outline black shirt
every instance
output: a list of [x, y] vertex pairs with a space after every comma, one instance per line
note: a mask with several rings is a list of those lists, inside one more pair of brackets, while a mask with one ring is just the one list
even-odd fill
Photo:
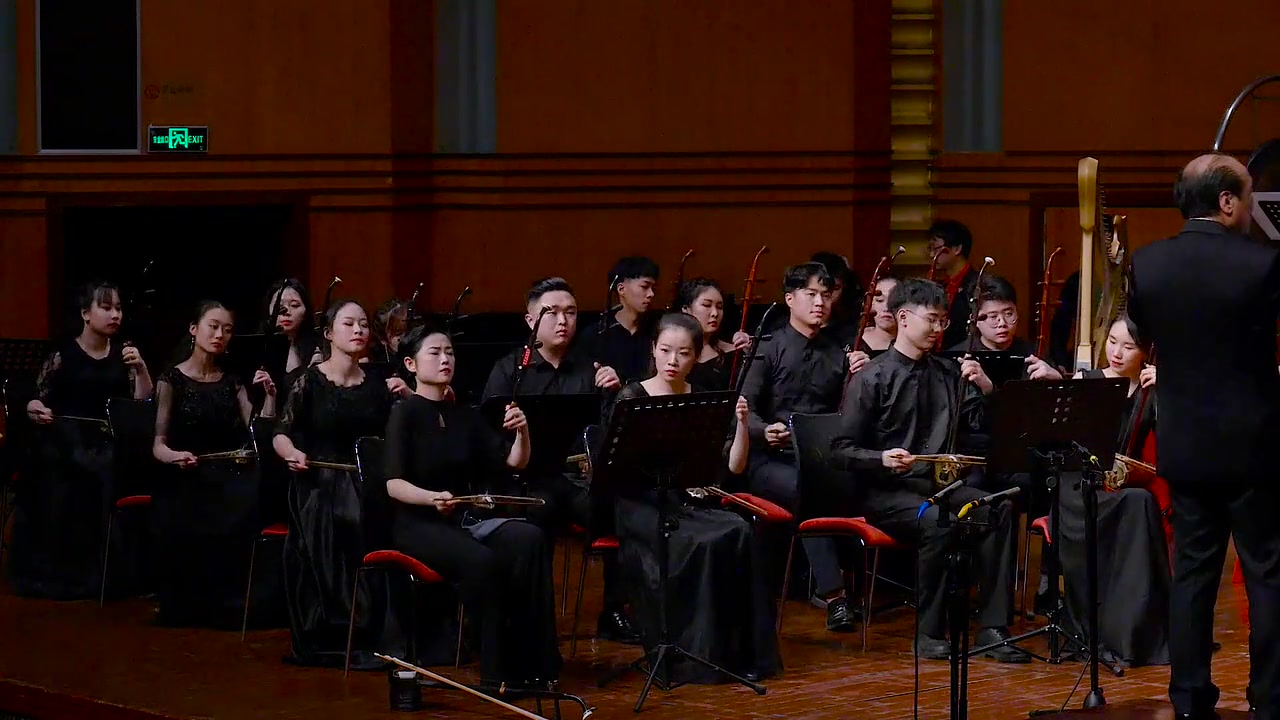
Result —
[[[561, 360], [559, 367], [546, 360], [538, 349], [533, 350], [531, 357], [532, 364], [525, 370], [519, 393], [529, 395], [565, 394], [596, 393], [595, 378], [596, 372], [595, 363], [586, 352], [575, 348], [570, 350]], [[495, 363], [482, 394], [483, 399], [513, 396], [516, 368], [525, 350], [521, 346]]]
[[[811, 338], [806, 338], [788, 322], [759, 347], [757, 357], [746, 377], [743, 392], [750, 409], [749, 428], [752, 447], [766, 449], [765, 427], [778, 422], [788, 422], [793, 413], [832, 413], [837, 411], [848, 370], [847, 357], [837, 338], [824, 328]], [[791, 453], [789, 447], [773, 450], [786, 455]]]
[[640, 317], [637, 331], [632, 333], [616, 321], [616, 314], [611, 320], [609, 327], [594, 338], [594, 355], [603, 366], [613, 367], [624, 385], [632, 381], [639, 381], [647, 378], [652, 355], [652, 348], [655, 338], [655, 318], [654, 313]]
[[[901, 448], [913, 454], [935, 454], [949, 451], [950, 418], [957, 399], [960, 378], [958, 363], [928, 353], [917, 362], [892, 347], [852, 377], [847, 392], [840, 435], [832, 441], [832, 460], [839, 469], [856, 471], [874, 487], [899, 487], [926, 495], [933, 493], [933, 465], [918, 462], [908, 473], [894, 473], [883, 466], [881, 456], [885, 450]], [[971, 383], [964, 383], [959, 419], [959, 438], [980, 428], [985, 404], [984, 395]]]

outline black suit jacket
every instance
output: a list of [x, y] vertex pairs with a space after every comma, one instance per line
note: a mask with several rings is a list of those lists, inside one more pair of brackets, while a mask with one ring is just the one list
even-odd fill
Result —
[[1129, 314], [1156, 347], [1159, 372], [1156, 393], [1160, 413], [1156, 428], [1159, 471], [1171, 483], [1185, 483], [1246, 480], [1273, 481], [1267, 457], [1273, 454], [1280, 422], [1280, 373], [1277, 369], [1277, 317], [1280, 312], [1280, 251], [1208, 220], [1189, 220], [1180, 234], [1138, 250], [1133, 254]]

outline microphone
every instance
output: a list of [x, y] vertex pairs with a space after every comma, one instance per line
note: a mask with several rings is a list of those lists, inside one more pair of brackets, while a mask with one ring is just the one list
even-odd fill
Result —
[[1014, 497], [1022, 492], [1022, 488], [1014, 487], [1009, 489], [980, 498], [970, 502], [963, 506], [957, 515], [957, 518], [963, 518], [973, 509], [993, 504], [1005, 499]]
[[1077, 442], [1072, 440], [1073, 449], [1091, 464], [1097, 467], [1101, 466], [1100, 460], [1089, 450]]
[[941, 490], [931, 497], [926, 500], [921, 506], [918, 513], [917, 519], [921, 519], [929, 507], [935, 505], [964, 484], [963, 480], [957, 480]]

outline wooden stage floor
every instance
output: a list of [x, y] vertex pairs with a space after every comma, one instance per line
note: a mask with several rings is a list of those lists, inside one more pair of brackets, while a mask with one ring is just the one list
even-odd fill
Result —
[[[340, 671], [290, 667], [279, 662], [289, 645], [285, 630], [253, 632], [243, 645], [237, 633], [163, 629], [151, 625], [152, 605], [140, 598], [99, 607], [93, 602], [64, 603], [24, 600], [0, 593], [0, 719], [12, 714], [22, 718], [129, 720], [136, 718], [259, 718], [265, 720], [357, 720], [408, 716], [389, 711], [385, 673], [355, 673], [345, 681]], [[858, 634], [836, 636], [825, 632], [822, 612], [799, 601], [789, 603], [782, 649], [788, 670], [767, 682], [768, 694], [762, 697], [737, 686], [685, 686], [668, 693], [653, 691], [641, 715], [654, 718], [855, 718], [859, 720], [902, 720], [913, 716], [912, 612], [904, 607], [875, 617], [868, 653], [861, 653]], [[973, 660], [970, 671], [970, 717], [974, 720], [1026, 719], [1029, 711], [1062, 707], [1079, 708], [1088, 686], [1086, 677], [1071, 694], [1084, 665], [1000, 665], [988, 660]], [[590, 570], [578, 657], [567, 664], [561, 687], [583, 696], [597, 708], [595, 718], [628, 718], [642, 682], [633, 674], [600, 691], [594, 680], [606, 668], [622, 665], [636, 656], [636, 648], [590, 641], [599, 595], [599, 565]], [[1214, 662], [1215, 678], [1223, 690], [1222, 709], [1243, 710], [1248, 664], [1242, 587], [1233, 587], [1227, 572], [1220, 595], [1215, 637], [1224, 645]], [[1166, 700], [1167, 667], [1132, 669], [1121, 679], [1104, 672], [1103, 684], [1109, 705], [1100, 713], [1067, 713], [1063, 718], [1173, 718]], [[411, 716], [437, 718], [488, 718], [516, 716], [457, 692], [424, 689], [425, 710]], [[921, 661], [919, 718], [948, 718], [948, 665], [944, 662]], [[451, 677], [473, 681], [473, 667], [440, 670]], [[569, 618], [563, 618], [560, 627], [567, 659]], [[565, 718], [577, 718], [576, 706], [564, 705]]]

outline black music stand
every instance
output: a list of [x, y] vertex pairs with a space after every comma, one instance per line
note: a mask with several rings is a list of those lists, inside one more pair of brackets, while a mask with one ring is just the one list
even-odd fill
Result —
[[674, 491], [698, 486], [717, 474], [724, 463], [723, 444], [737, 401], [737, 392], [724, 391], [673, 396], [628, 398], [616, 403], [601, 452], [601, 460], [594, 469], [593, 486], [600, 485], [611, 492], [635, 495], [657, 492], [658, 524], [656, 528], [659, 572], [659, 625], [657, 646], [622, 671], [647, 669], [647, 678], [633, 711], [640, 711], [656, 679], [663, 690], [675, 689], [663, 671], [667, 662], [681, 656], [763, 695], [766, 689], [682, 648], [671, 640], [668, 619], [669, 538], [676, 524], [668, 519], [669, 505]]
[[[1012, 381], [992, 397], [992, 446], [987, 464], [996, 472], [1036, 472], [1045, 474], [1050, 497], [1050, 536], [1060, 538], [1060, 482], [1063, 471], [1090, 472], [1095, 466], [1111, 468], [1115, 456], [1118, 432], [1127, 401], [1128, 380], [1098, 378], [1058, 382]], [[1087, 642], [1062, 627], [1057, 578], [1059, 573], [1057, 553], [1050, 555], [1050, 612], [1048, 625], [999, 643], [975, 649], [970, 654], [981, 654], [1000, 646], [1011, 645], [1042, 635], [1048, 635], [1050, 652], [1047, 658], [1023, 649], [1029, 656], [1051, 664], [1061, 663], [1061, 640], [1071, 641], [1090, 652], [1093, 686], [1089, 697], [1103, 704], [1097, 682], [1097, 564], [1096, 503], [1090, 504], [1086, 496], [1086, 550], [1090, 604], [1089, 635]], [[1107, 665], [1118, 678], [1124, 674], [1122, 669]], [[1082, 482], [1082, 491], [1089, 493], [1092, 482]]]
[[[282, 333], [258, 334], [234, 335], [222, 360], [223, 369], [234, 374], [246, 385], [252, 381], [254, 375], [258, 369], [266, 369], [275, 381], [282, 382], [285, 376], [289, 353], [289, 341], [287, 336]], [[310, 358], [306, 358], [303, 362], [309, 362]]]

